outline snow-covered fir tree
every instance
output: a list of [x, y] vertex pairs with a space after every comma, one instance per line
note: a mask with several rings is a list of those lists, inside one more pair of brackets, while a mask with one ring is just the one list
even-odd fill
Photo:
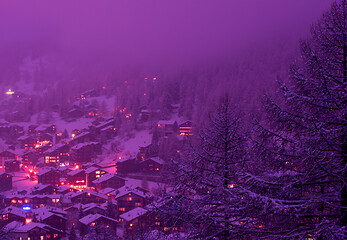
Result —
[[289, 79], [281, 83], [282, 100], [275, 100], [268, 96], [265, 100], [265, 106], [270, 121], [257, 124], [261, 133], [258, 143], [258, 148], [262, 154], [267, 177], [280, 185], [278, 191], [273, 194], [263, 192], [264, 196], [277, 197], [280, 204], [270, 204], [268, 212], [278, 216], [278, 221], [270, 221], [262, 230], [272, 233], [268, 235], [276, 239], [285, 238], [292, 239], [305, 238], [320, 239], [344, 239], [345, 235], [347, 198], [346, 190], [347, 136], [347, 44], [346, 40], [347, 10], [346, 0], [333, 3], [331, 9], [311, 28], [311, 37], [301, 43], [301, 57], [293, 66], [290, 71]]

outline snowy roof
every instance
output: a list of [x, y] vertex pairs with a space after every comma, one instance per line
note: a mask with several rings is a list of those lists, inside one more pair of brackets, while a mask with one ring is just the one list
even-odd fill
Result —
[[76, 139], [81, 138], [90, 134], [92, 133], [88, 132], [84, 132], [82, 133], [81, 133], [74, 137], [74, 139]]
[[38, 199], [47, 198], [54, 199], [58, 199], [63, 195], [59, 194], [55, 194], [45, 195], [37, 194], [39, 195], [33, 195], [29, 196], [28, 194], [28, 197], [33, 199], [34, 198], [40, 198]]
[[173, 120], [161, 120], [157, 122], [159, 123], [157, 124], [168, 125], [172, 125], [178, 122], [175, 121]]
[[90, 203], [83, 206], [83, 211], [88, 211], [94, 208], [98, 208], [104, 210], [108, 209], [107, 208], [106, 206], [94, 203]]
[[31, 190], [34, 191], [39, 191], [51, 186], [50, 184], [46, 184], [38, 183], [38, 184], [32, 187]]
[[31, 136], [24, 135], [16, 139], [19, 141], [22, 140], [25, 140], [29, 138], [34, 138]]
[[73, 170], [67, 173], [67, 175], [72, 176], [76, 175], [82, 172], [84, 172], [84, 170], [82, 169], [75, 169], [77, 170]]
[[47, 207], [36, 208], [38, 209], [33, 209], [32, 211], [37, 217], [37, 219], [43, 220], [48, 218], [54, 215], [58, 216], [65, 219], [64, 216], [68, 213], [63, 210], [58, 208], [53, 208], [49, 207], [45, 206]]
[[58, 215], [64, 216], [68, 213], [67, 212], [60, 208], [49, 206], [44, 206], [44, 207], [33, 209], [32, 212], [40, 216], [48, 215], [48, 213], [52, 213]]
[[3, 214], [11, 213], [12, 214], [25, 218], [26, 216], [25, 212], [21, 209], [17, 207], [11, 206], [8, 207], [3, 210]]
[[38, 131], [43, 131], [52, 126], [54, 125], [52, 124], [50, 125], [41, 125], [34, 130]]
[[118, 204], [117, 200], [109, 200], [106, 202], [101, 204], [101, 206], [106, 208], [107, 209], [108, 202], [111, 201], [112, 204], [117, 206]]
[[12, 176], [12, 175], [4, 172], [0, 172], [0, 176], [5, 175], [7, 175]]
[[145, 162], [151, 160], [152, 160], [162, 165], [167, 163], [162, 159], [158, 157], [152, 157], [150, 158], [149, 158], [142, 162]]
[[40, 228], [45, 230], [48, 231], [52, 229], [59, 232], [63, 232], [62, 231], [45, 224], [41, 223], [31, 222], [28, 224], [26, 224], [20, 227], [19, 227], [12, 232], [28, 232], [35, 228]]
[[97, 125], [96, 128], [104, 128], [102, 127], [108, 124], [112, 124], [114, 121], [114, 119], [109, 119], [111, 120], [108, 120]]
[[86, 190], [84, 190], [80, 192], [71, 192], [71, 195], [70, 193], [66, 194], [69, 198], [74, 198], [86, 193], [90, 193], [92, 195], [102, 198], [107, 200], [108, 198], [108, 197], [102, 194], [98, 193], [97, 192], [85, 189]]
[[106, 181], [115, 177], [120, 179], [124, 179], [122, 180], [126, 181], [125, 179], [121, 178], [114, 174], [107, 173], [105, 174], [101, 177], [93, 181], [91, 181], [95, 184], [96, 184]]
[[71, 148], [72, 150], [76, 150], [86, 146], [92, 145], [96, 145], [100, 143], [97, 142], [83, 142], [85, 143], [80, 143]]
[[138, 207], [125, 213], [120, 215], [120, 218], [124, 219], [125, 221], [129, 222], [147, 213], [149, 211], [145, 209], [140, 207]]
[[85, 172], [86, 173], [88, 174], [93, 172], [94, 171], [98, 170], [100, 168], [94, 167], [90, 167], [86, 169]]
[[46, 168], [42, 169], [38, 174], [37, 172], [37, 176], [43, 175], [51, 171], [55, 171], [54, 170], [53, 168]]
[[73, 189], [67, 185], [62, 185], [58, 187], [57, 190], [59, 192], [61, 192], [71, 189]]
[[3, 162], [15, 162], [13, 161], [17, 162], [21, 162], [19, 160], [13, 159], [8, 159]]
[[19, 228], [19, 227], [24, 225], [24, 223], [16, 221], [12, 221], [12, 222], [4, 226], [2, 229], [3, 232], [11, 232], [16, 229]]
[[99, 193], [104, 194], [106, 194], [116, 190], [117, 189], [115, 189], [111, 187], [107, 187], [107, 188], [100, 190]]
[[136, 159], [136, 156], [135, 155], [131, 155], [131, 156], [125, 158], [117, 159], [115, 160], [118, 162], [124, 162], [130, 160]]
[[110, 218], [100, 214], [90, 214], [84, 217], [79, 220], [82, 224], [88, 225], [97, 220], [100, 218], [102, 218], [107, 219], [116, 223], [117, 222], [118, 222], [117, 220]]
[[126, 186], [124, 186], [112, 192], [109, 193], [114, 196], [116, 197], [114, 198], [118, 198], [126, 195], [130, 193], [137, 195], [143, 198], [147, 197], [146, 193], [143, 192], [139, 190], [132, 187]]

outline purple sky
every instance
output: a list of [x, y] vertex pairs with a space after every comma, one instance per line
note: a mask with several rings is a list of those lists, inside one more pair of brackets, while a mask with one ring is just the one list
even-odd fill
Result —
[[0, 2], [0, 27], [1, 35], [0, 44], [34, 42], [44, 39], [43, 43], [52, 44], [59, 47], [59, 51], [72, 53], [76, 56], [91, 56], [96, 53], [100, 55], [109, 56], [114, 62], [122, 62], [143, 64], [148, 62], [156, 64], [194, 61], [198, 59], [206, 60], [223, 57], [233, 51], [258, 41], [267, 41], [272, 38], [283, 35], [294, 35], [301, 36], [308, 31], [308, 26], [319, 18], [324, 11], [328, 9], [333, 0], [182, 0], [169, 1], [165, 0], [87, 0], [75, 1], [71, 0], [59, 1], [12, 0]]

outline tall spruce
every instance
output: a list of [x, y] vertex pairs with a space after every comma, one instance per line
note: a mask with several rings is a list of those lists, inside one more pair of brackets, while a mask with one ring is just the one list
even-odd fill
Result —
[[263, 230], [272, 232], [273, 238], [303, 238], [324, 239], [343, 239], [346, 229], [346, 190], [347, 124], [347, 76], [346, 17], [347, 11], [346, 0], [333, 3], [330, 10], [324, 14], [320, 20], [311, 27], [311, 37], [301, 43], [301, 57], [290, 69], [289, 79], [284, 82], [280, 81], [281, 87], [282, 99], [275, 100], [267, 96], [265, 100], [265, 107], [270, 121], [258, 123], [261, 134], [257, 145], [261, 151], [268, 176], [271, 174], [280, 187], [275, 193], [282, 207], [275, 209], [270, 205], [271, 210], [282, 220], [275, 222], [269, 221]]
[[175, 164], [176, 183], [171, 192], [166, 195], [159, 207], [159, 214], [169, 227], [182, 227], [191, 238], [215, 239], [231, 239], [253, 234], [251, 231], [257, 231], [257, 226], [261, 225], [257, 217], [261, 207], [257, 207], [256, 197], [243, 182], [247, 182], [248, 148], [247, 134], [243, 127], [243, 122], [241, 117], [234, 113], [227, 96], [212, 117], [209, 124], [201, 133], [197, 144]]

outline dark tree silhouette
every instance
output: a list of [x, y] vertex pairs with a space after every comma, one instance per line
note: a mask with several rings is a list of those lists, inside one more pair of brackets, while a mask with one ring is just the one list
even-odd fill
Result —
[[176, 163], [176, 183], [171, 193], [169, 193], [160, 205], [159, 214], [168, 224], [173, 224], [176, 228], [181, 224], [185, 226], [187, 231], [192, 237], [203, 238], [233, 239], [246, 235], [255, 230], [254, 227], [262, 224], [258, 221], [258, 214], [261, 208], [254, 199], [257, 196], [249, 190], [243, 182], [248, 177], [246, 165], [248, 156], [247, 134], [242, 125], [242, 118], [233, 112], [230, 104], [228, 98], [225, 98], [216, 112], [212, 117], [210, 123], [201, 134], [198, 146], [194, 146], [191, 152], [185, 155], [182, 160]]
[[282, 100], [275, 100], [266, 96], [265, 105], [271, 124], [257, 123], [261, 131], [261, 141], [258, 142], [264, 158], [267, 162], [268, 173], [277, 176], [276, 181], [282, 184], [280, 190], [276, 193], [283, 207], [275, 212], [288, 219], [275, 226], [274, 232], [290, 238], [298, 238], [343, 239], [345, 230], [340, 226], [346, 226], [346, 187], [347, 127], [346, 123], [347, 119], [347, 75], [346, 20], [347, 8], [345, 0], [333, 4], [331, 8], [311, 29], [311, 37], [301, 43], [301, 57], [291, 68], [288, 81], [281, 82]]

